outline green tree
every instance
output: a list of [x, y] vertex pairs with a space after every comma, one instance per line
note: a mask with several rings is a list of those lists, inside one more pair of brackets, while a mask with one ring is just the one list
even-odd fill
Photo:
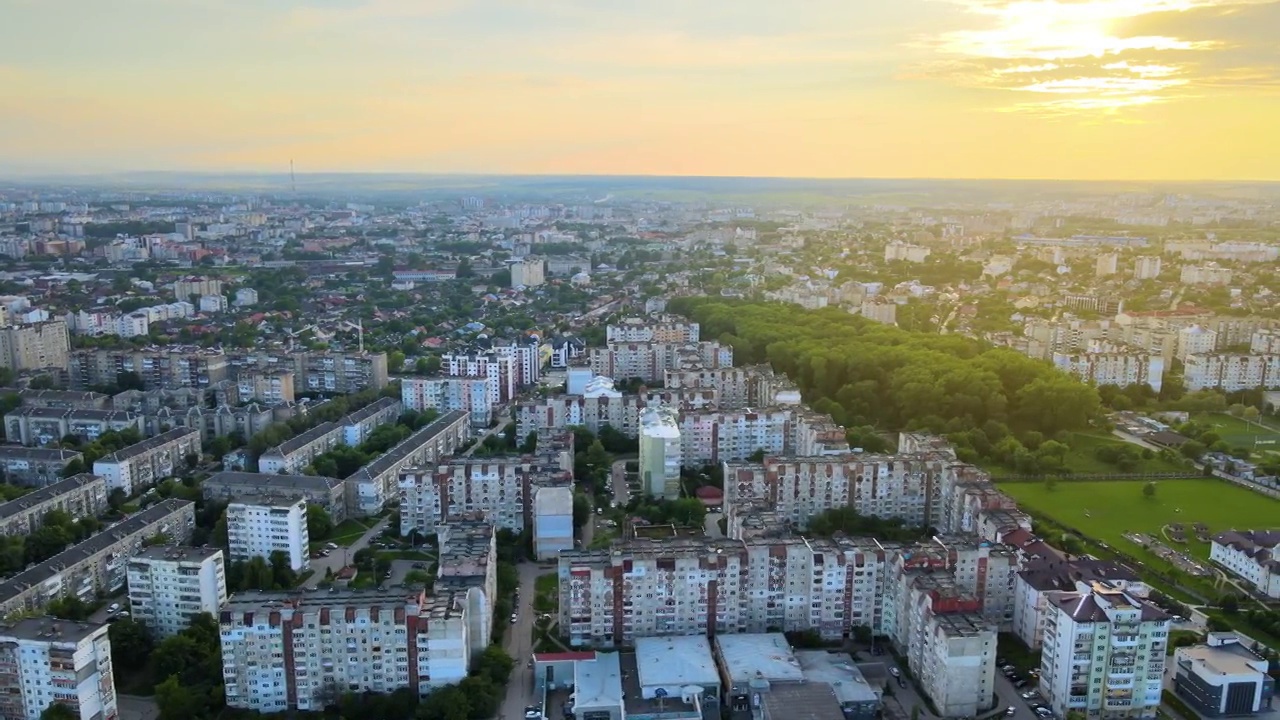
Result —
[[1142, 491], [1144, 498], [1150, 499], [1154, 498], [1157, 492], [1156, 483], [1152, 481], [1149, 481], [1144, 484]]
[[178, 674], [171, 674], [154, 688], [155, 701], [159, 710], [159, 720], [189, 720], [207, 717], [206, 707], [207, 693], [194, 692], [192, 687], [184, 685]]
[[500, 686], [506, 683], [514, 667], [514, 661], [500, 645], [489, 645], [480, 655], [475, 664], [475, 674], [486, 677], [493, 683]]
[[328, 512], [318, 504], [307, 504], [307, 523], [309, 539], [313, 542], [327, 540], [332, 536], [334, 525]]
[[68, 705], [63, 703], [55, 702], [43, 710], [40, 716], [40, 720], [80, 720], [80, 715]]
[[121, 618], [109, 625], [108, 632], [114, 661], [123, 667], [135, 671], [144, 668], [155, 645], [154, 637], [145, 624], [132, 618]]
[[519, 452], [526, 454], [531, 454], [536, 452], [538, 443], [538, 433], [535, 431], [529, 433], [519, 447]]
[[586, 525], [590, 520], [593, 512], [593, 504], [590, 497], [581, 493], [575, 493], [573, 499], [573, 522], [575, 530], [579, 529]]

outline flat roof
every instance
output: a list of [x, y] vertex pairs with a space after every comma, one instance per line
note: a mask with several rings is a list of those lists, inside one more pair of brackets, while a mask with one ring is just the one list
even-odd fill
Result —
[[813, 683], [825, 683], [834, 690], [838, 703], [851, 703], [880, 702], [881, 696], [869, 684], [858, 667], [847, 653], [821, 650], [804, 650], [793, 653], [799, 662], [805, 681]]
[[576, 661], [574, 665], [574, 679], [575, 705], [590, 708], [606, 706], [621, 706], [623, 702], [621, 668], [619, 654], [615, 652], [596, 653], [593, 659]]
[[720, 677], [712, 655], [710, 642], [705, 636], [687, 636], [638, 638], [634, 641], [638, 680], [642, 689], [659, 687], [670, 688], [688, 685], [719, 685]]
[[779, 633], [717, 635], [715, 642], [718, 653], [731, 682], [744, 684], [756, 679], [762, 679], [771, 682], [800, 682], [805, 680], [801, 667], [784, 635]]
[[9, 636], [24, 640], [37, 640], [49, 642], [62, 642], [76, 644], [97, 633], [106, 626], [102, 624], [75, 622], [51, 617], [27, 617], [10, 624], [0, 625], [0, 636]]
[[133, 444], [102, 458], [101, 461], [119, 461], [134, 457], [190, 435], [198, 435], [200, 431], [194, 428], [178, 427]]
[[422, 590], [388, 589], [312, 589], [275, 592], [249, 591], [233, 594], [222, 607], [220, 613], [266, 612], [288, 607], [304, 611], [315, 608], [361, 606], [385, 606], [417, 602], [423, 597]]
[[165, 560], [175, 562], [201, 562], [206, 559], [222, 554], [221, 548], [217, 547], [169, 546], [151, 546], [144, 549], [132, 557], [131, 560]]
[[1192, 662], [1203, 666], [1207, 674], [1220, 675], [1264, 674], [1255, 665], [1267, 666], [1267, 661], [1259, 657], [1237, 643], [1220, 646], [1196, 645], [1177, 649], [1179, 656], [1188, 658]]
[[572, 515], [573, 509], [573, 489], [565, 485], [556, 487], [541, 487], [535, 489], [535, 515]]
[[47, 502], [63, 494], [71, 492], [96, 482], [104, 482], [102, 477], [86, 473], [81, 473], [51, 484], [13, 500], [0, 505], [0, 519], [6, 519], [27, 511], [34, 507]]
[[760, 694], [765, 716], [771, 719], [788, 720], [843, 720], [844, 714], [835, 692], [830, 686], [819, 682], [772, 687], [769, 692]]

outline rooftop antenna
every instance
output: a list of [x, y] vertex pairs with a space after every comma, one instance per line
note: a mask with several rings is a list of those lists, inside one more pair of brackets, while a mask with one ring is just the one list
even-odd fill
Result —
[[294, 170], [294, 162], [292, 158], [290, 161], [290, 169], [291, 187], [292, 193], [296, 196], [297, 192], [296, 187], [296, 178]]

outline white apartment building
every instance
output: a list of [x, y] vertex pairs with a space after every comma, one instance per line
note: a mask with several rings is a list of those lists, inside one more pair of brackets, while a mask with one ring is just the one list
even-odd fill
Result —
[[497, 387], [496, 399], [490, 390], [490, 399], [493, 404], [512, 399], [517, 394], [519, 386], [519, 373], [515, 356], [511, 354], [500, 355], [494, 352], [477, 354], [447, 353], [441, 356], [441, 374], [448, 377], [461, 378], [489, 378]]
[[1188, 356], [1185, 361], [1184, 372], [1184, 382], [1187, 390], [1218, 389], [1228, 392], [1260, 388], [1271, 390], [1280, 388], [1280, 355], [1201, 354]]
[[574, 544], [573, 504], [574, 500], [573, 490], [571, 486], [537, 487], [534, 492], [533, 541], [535, 558], [541, 561], [555, 559], [561, 552], [573, 549]]
[[421, 411], [429, 408], [441, 411], [462, 411], [469, 414], [471, 425], [476, 428], [487, 428], [492, 420], [495, 406], [501, 401], [497, 383], [491, 378], [422, 378], [406, 377], [401, 380], [402, 403], [407, 410]]
[[480, 654], [490, 644], [494, 617], [494, 607], [497, 601], [497, 558], [496, 529], [492, 524], [484, 521], [467, 520], [451, 522], [440, 527], [438, 576], [431, 594], [447, 596], [452, 594], [466, 597], [468, 605], [467, 617], [470, 624], [468, 634], [470, 651]]
[[619, 380], [638, 378], [647, 382], [660, 382], [667, 371], [688, 368], [730, 368], [733, 363], [732, 347], [715, 341], [705, 341], [694, 343], [641, 342], [611, 343], [606, 348], [591, 348], [588, 354], [588, 362], [593, 374]]
[[931, 248], [899, 242], [892, 242], [886, 245], [884, 253], [884, 262], [901, 261], [915, 263], [924, 263], [931, 253]]
[[245, 287], [236, 290], [235, 297], [233, 304], [237, 307], [249, 307], [258, 304], [258, 295], [257, 291], [251, 288]]
[[1055, 366], [1085, 382], [1098, 386], [1111, 385], [1124, 387], [1132, 385], [1146, 385], [1159, 394], [1161, 389], [1165, 364], [1162, 357], [1146, 353], [1128, 352], [1091, 352], [1071, 355], [1056, 352], [1052, 357]]
[[47, 513], [56, 510], [64, 511], [74, 521], [89, 517], [97, 517], [108, 508], [108, 492], [104, 478], [82, 473], [52, 483], [11, 501], [0, 504], [0, 536], [27, 536], [42, 527]]
[[305, 499], [281, 500], [260, 504], [239, 501], [230, 503], [226, 509], [230, 557], [231, 561], [246, 561], [254, 557], [269, 559], [273, 552], [283, 552], [288, 556], [291, 568], [296, 571], [304, 570], [309, 564], [309, 537], [307, 523], [307, 505]]
[[1251, 584], [1259, 592], [1271, 598], [1280, 598], [1280, 554], [1277, 550], [1280, 546], [1280, 531], [1233, 531], [1218, 534], [1212, 539], [1210, 559]]
[[545, 283], [546, 269], [545, 261], [542, 257], [529, 256], [509, 261], [508, 266], [511, 276], [511, 287], [515, 288], [522, 287], [534, 288]]
[[1140, 281], [1154, 279], [1159, 277], [1162, 267], [1162, 258], [1159, 256], [1142, 256], [1135, 259], [1133, 274], [1134, 279]]
[[227, 311], [229, 304], [226, 297], [222, 295], [204, 295], [199, 298], [198, 305], [200, 313], [219, 313]]
[[258, 460], [258, 468], [261, 473], [297, 475], [318, 456], [342, 444], [354, 447], [360, 444], [375, 430], [382, 425], [395, 422], [402, 410], [401, 402], [393, 398], [382, 398], [334, 422], [320, 424], [262, 453]]
[[1096, 582], [1088, 590], [1052, 593], [1048, 597], [1050, 610], [1045, 623], [1041, 667], [1040, 691], [1055, 717], [1067, 717], [1069, 713], [1080, 712], [1091, 718], [1155, 718], [1160, 705], [1170, 618], [1157, 608], [1124, 592]]
[[1280, 355], [1280, 332], [1272, 329], [1260, 329], [1252, 334], [1250, 348], [1250, 353], [1257, 355]]
[[1177, 329], [1177, 357], [1185, 364], [1191, 355], [1202, 354], [1210, 354], [1215, 352], [1218, 342], [1218, 333], [1212, 329], [1198, 325], [1193, 325]]
[[791, 438], [791, 422], [794, 410], [787, 408], [767, 408], [756, 411], [685, 413], [679, 417], [682, 464], [689, 467], [744, 460], [758, 450], [763, 450], [766, 455], [784, 453]]
[[1150, 588], [1127, 568], [1109, 561], [1079, 558], [1067, 560], [1054, 557], [1024, 559], [1023, 568], [1017, 574], [1014, 586], [1014, 632], [1031, 650], [1042, 647], [1046, 618], [1049, 612], [1048, 595], [1054, 592], [1075, 590], [1086, 591], [1096, 582], [1102, 582], [1140, 598], [1146, 598]]
[[192, 618], [202, 612], [216, 616], [227, 597], [223, 552], [220, 548], [200, 548], [176, 546], [154, 546], [146, 549], [129, 560], [127, 572], [129, 601], [133, 619], [144, 622], [159, 639], [175, 635], [188, 627]]
[[70, 707], [73, 716], [82, 720], [100, 720], [118, 717], [119, 713], [107, 625], [71, 622], [47, 617], [21, 619], [0, 630], [0, 682], [7, 691], [0, 697], [0, 716], [10, 720], [39, 720], [43, 712], [56, 703]]
[[572, 473], [562, 469], [555, 458], [548, 456], [531, 457], [457, 457], [418, 467], [402, 469], [398, 478], [401, 525], [401, 535], [408, 535], [416, 531], [424, 536], [437, 533], [439, 526], [457, 519], [481, 516], [498, 528], [521, 533], [532, 519], [531, 504], [538, 488], [557, 487], [572, 487]]
[[649, 406], [640, 414], [639, 457], [639, 476], [643, 492], [655, 497], [677, 499], [680, 495], [680, 478], [682, 451], [681, 434], [675, 410], [660, 406]]
[[698, 323], [690, 323], [677, 318], [661, 317], [654, 319], [635, 317], [630, 317], [608, 325], [606, 329], [606, 343], [653, 342], [680, 343], [695, 343], [700, 341], [700, 329]]
[[406, 687], [420, 698], [436, 687], [456, 683], [466, 676], [471, 656], [467, 597], [453, 592], [427, 597], [423, 590], [392, 589], [388, 590], [315, 590], [285, 593], [255, 593], [232, 596], [219, 613], [226, 705], [270, 714], [292, 709], [318, 711], [330, 704], [334, 696], [349, 692], [389, 693]]
[[1095, 265], [1095, 276], [1099, 278], [1110, 276], [1118, 273], [1118, 255], [1114, 253], [1105, 253], [1097, 257]]
[[1233, 276], [1231, 269], [1218, 267], [1214, 265], [1206, 265], [1202, 266], [1187, 266], [1182, 269], [1180, 275], [1180, 283], [1185, 284], [1224, 285], [1231, 283]]
[[716, 392], [716, 399], [721, 409], [741, 409], [754, 405], [758, 406], [771, 404], [774, 400], [769, 390], [773, 389], [772, 373], [763, 372], [761, 367], [740, 367], [723, 366], [719, 367], [698, 367], [667, 370], [662, 377], [665, 390], [686, 389], [708, 389]]
[[220, 295], [224, 289], [221, 280], [213, 278], [189, 277], [174, 282], [173, 288], [175, 295], [179, 301], [186, 301], [192, 295], [202, 296], [209, 295]]
[[401, 471], [409, 468], [435, 465], [461, 448], [470, 438], [468, 416], [460, 411], [449, 411], [420, 429], [345, 479], [348, 515], [373, 515], [381, 512], [387, 503], [398, 497], [398, 484]]
[[202, 452], [201, 435], [199, 429], [180, 427], [162, 433], [94, 461], [93, 473], [106, 479], [108, 491], [117, 488], [123, 489], [127, 495], [132, 495], [172, 476], [186, 466], [188, 456], [200, 456]]
[[594, 433], [599, 433], [601, 426], [610, 425], [629, 437], [639, 437], [639, 414], [644, 402], [638, 396], [610, 393], [591, 396], [560, 395], [540, 400], [519, 403], [516, 407], [517, 437], [524, 438], [533, 432], [559, 431], [571, 426], [580, 425], [586, 427]]

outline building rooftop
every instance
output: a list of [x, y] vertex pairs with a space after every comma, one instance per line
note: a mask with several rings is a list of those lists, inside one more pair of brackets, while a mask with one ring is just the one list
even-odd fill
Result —
[[101, 624], [67, 621], [51, 617], [27, 617], [10, 624], [0, 625], [0, 636], [12, 637], [21, 640], [34, 640], [77, 644], [102, 630], [105, 626]]
[[560, 515], [572, 515], [573, 509], [573, 492], [571, 487], [546, 487], [538, 488], [535, 493], [535, 514], [543, 516]]
[[47, 407], [22, 407], [8, 413], [37, 418], [50, 419], [66, 418], [72, 420], [89, 420], [101, 422], [132, 422], [136, 417], [131, 413], [113, 410], [85, 409], [71, 409]]
[[88, 402], [104, 403], [111, 397], [102, 393], [87, 391], [46, 390], [24, 389], [18, 392], [24, 403], [35, 405], [46, 403]]
[[1138, 582], [1139, 578], [1131, 571], [1111, 561], [1090, 559], [1058, 560], [1054, 558], [1041, 563], [1029, 564], [1028, 568], [1018, 573], [1020, 578], [1034, 589], [1042, 592], [1054, 590], [1074, 590], [1077, 582], [1091, 583], [1098, 580], [1111, 581]]
[[168, 546], [150, 546], [132, 557], [131, 561], [144, 560], [165, 560], [175, 562], [200, 562], [204, 560], [222, 554], [221, 548], [216, 547]]
[[720, 677], [712, 655], [710, 643], [705, 636], [675, 636], [664, 637], [636, 638], [635, 643], [635, 654], [639, 686], [650, 695], [653, 687], [678, 688], [687, 685], [719, 685]]
[[231, 471], [222, 471], [203, 481], [202, 486], [216, 485], [231, 488], [243, 487], [246, 493], [259, 494], [285, 493], [290, 491], [331, 492], [342, 486], [343, 480], [323, 476], [274, 474]]
[[469, 416], [466, 411], [448, 411], [439, 417], [390, 449], [381, 456], [355, 472], [348, 480], [372, 479], [389, 470], [424, 445], [459, 422], [466, 422]]
[[330, 433], [340, 430], [340, 426], [332, 422], [326, 422], [315, 426], [283, 442], [277, 446], [269, 449], [262, 453], [262, 456], [272, 455], [277, 456], [287, 456], [326, 436]]
[[336, 588], [273, 592], [251, 591], [237, 593], [229, 597], [221, 609], [221, 615], [272, 611], [287, 607], [304, 610], [339, 607], [392, 606], [424, 602], [425, 596], [422, 590], [392, 589], [364, 589]]
[[6, 602], [35, 585], [47, 581], [66, 569], [105, 550], [120, 541], [145, 529], [150, 525], [186, 507], [194, 508], [194, 504], [188, 501], [171, 498], [151, 506], [131, 516], [114, 526], [107, 529], [37, 565], [17, 574], [0, 584], [0, 603]]
[[12, 517], [51, 500], [62, 494], [70, 492], [96, 482], [104, 482], [101, 477], [86, 473], [81, 473], [41, 488], [14, 500], [0, 504], [0, 520]]
[[100, 461], [111, 462], [118, 462], [139, 456], [169, 443], [191, 435], [199, 435], [199, 430], [193, 428], [179, 427], [159, 434], [124, 448], [100, 459]]
[[17, 445], [0, 445], [0, 458], [14, 458], [32, 460], [40, 462], [49, 462], [56, 461], [69, 462], [74, 459], [83, 456], [81, 452], [69, 449], [53, 448], [29, 447]]
[[574, 665], [574, 688], [576, 705], [591, 708], [605, 706], [621, 706], [623, 702], [621, 667], [619, 654], [615, 652], [597, 652], [592, 660], [577, 660]]
[[398, 409], [400, 405], [400, 400], [393, 398], [381, 398], [376, 401], [348, 414], [336, 422], [337, 425], [348, 426], [356, 425], [376, 415], [377, 414], [393, 407]]
[[772, 687], [768, 693], [762, 693], [761, 698], [765, 717], [774, 720], [843, 720], [844, 714], [835, 692], [830, 686], [820, 683], [805, 683]]
[[1178, 648], [1176, 652], [1179, 661], [1188, 660], [1208, 675], [1239, 675], [1265, 673], [1269, 665], [1268, 661], [1256, 655], [1237, 643], [1216, 646], [1200, 645]]
[[861, 671], [847, 653], [821, 650], [802, 650], [794, 653], [800, 665], [805, 681], [812, 683], [824, 683], [830, 686], [841, 704], [852, 703], [878, 702], [881, 698], [880, 693], [871, 687]]
[[715, 643], [718, 655], [731, 683], [744, 685], [753, 680], [761, 679], [771, 682], [801, 682], [804, 678], [801, 667], [784, 635], [780, 633], [751, 633], [747, 634], [724, 634], [716, 636]]

